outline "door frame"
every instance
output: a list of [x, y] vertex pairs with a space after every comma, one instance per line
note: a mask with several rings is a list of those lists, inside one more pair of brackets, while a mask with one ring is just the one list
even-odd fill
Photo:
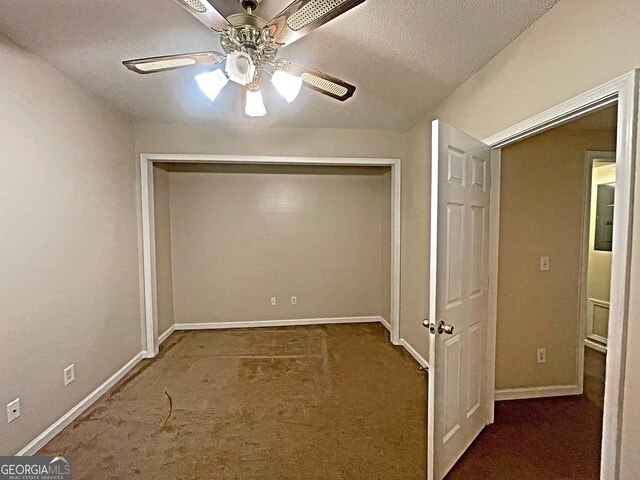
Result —
[[141, 214], [140, 225], [142, 234], [144, 323], [144, 358], [154, 358], [159, 353], [159, 345], [156, 267], [154, 190], [153, 163], [232, 164], [255, 165], [273, 165], [356, 166], [391, 167], [391, 279], [390, 283], [391, 319], [384, 319], [389, 322], [390, 340], [395, 345], [401, 345], [399, 326], [400, 310], [400, 281], [401, 213], [400, 209], [401, 195], [401, 160], [397, 158], [368, 158], [269, 156], [188, 154], [161, 154], [141, 153], [140, 158]]
[[606, 343], [603, 345], [592, 339], [588, 338], [589, 325], [591, 325], [593, 320], [590, 316], [590, 310], [588, 306], [590, 299], [588, 295], [588, 276], [590, 244], [589, 245], [590, 233], [592, 193], [593, 166], [594, 160], [611, 160], [615, 163], [616, 153], [611, 151], [587, 151], [585, 154], [585, 188], [583, 218], [583, 239], [587, 240], [583, 243], [582, 256], [580, 290], [580, 324], [579, 341], [583, 346], [578, 353], [579, 371], [578, 385], [581, 393], [583, 392], [584, 370], [584, 346], [606, 354], [607, 350]]
[[[616, 250], [612, 263], [612, 271], [608, 347], [606, 367], [601, 466], [601, 479], [613, 479], [619, 477], [622, 428], [622, 410], [624, 387], [628, 318], [629, 292], [634, 198], [638, 101], [638, 84], [639, 70], [635, 70], [576, 97], [487, 138], [482, 140], [494, 149], [498, 149], [547, 130], [599, 109], [618, 103], [616, 154], [617, 158], [616, 187], [616, 210], [614, 214], [614, 243]], [[498, 250], [492, 249], [490, 263], [492, 263], [490, 284], [497, 285]], [[488, 336], [495, 340], [497, 316], [489, 318]], [[499, 208], [491, 211], [492, 219], [491, 224], [494, 229], [499, 229]], [[489, 352], [489, 368], [495, 371], [495, 349]], [[497, 302], [497, 288], [491, 290], [492, 302]], [[497, 196], [496, 202], [499, 207], [499, 188], [491, 193]], [[497, 236], [500, 230], [494, 230], [492, 235]], [[490, 390], [496, 388], [494, 383], [489, 385]], [[490, 315], [497, 313], [490, 307]], [[493, 186], [496, 179], [492, 178]]]

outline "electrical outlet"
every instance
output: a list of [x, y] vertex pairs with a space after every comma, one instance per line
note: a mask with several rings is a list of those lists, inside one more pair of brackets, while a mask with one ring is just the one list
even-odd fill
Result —
[[18, 398], [8, 404], [6, 408], [7, 412], [8, 424], [15, 420], [21, 415], [20, 398]]
[[272, 306], [276, 306], [277, 304], [277, 298], [275, 297], [271, 297], [271, 304]]
[[546, 363], [546, 348], [538, 348], [537, 351], [537, 363]]
[[540, 258], [540, 271], [549, 271], [550, 267], [549, 257], [547, 256], [543, 256], [541, 257]]
[[298, 304], [298, 300], [297, 296], [292, 296], [291, 299], [291, 305], [296, 305]]
[[74, 364], [71, 364], [71, 365], [64, 369], [64, 382], [65, 386], [69, 385], [71, 383], [75, 380], [75, 368]]

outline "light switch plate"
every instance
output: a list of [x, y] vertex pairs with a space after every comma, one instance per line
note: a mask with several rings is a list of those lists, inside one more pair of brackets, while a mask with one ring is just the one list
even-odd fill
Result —
[[540, 257], [540, 271], [549, 271], [550, 267], [550, 263], [549, 258], [548, 256], [544, 256]]

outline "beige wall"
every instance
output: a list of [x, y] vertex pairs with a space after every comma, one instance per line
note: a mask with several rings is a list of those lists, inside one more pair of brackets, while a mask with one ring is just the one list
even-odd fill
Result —
[[392, 258], [391, 251], [392, 229], [391, 219], [392, 211], [392, 196], [391, 173], [390, 168], [386, 168], [381, 180], [382, 186], [380, 211], [381, 219], [380, 229], [381, 241], [381, 261], [380, 265], [381, 285], [380, 284], [381, 291], [380, 296], [381, 300], [380, 315], [387, 321], [391, 322], [391, 280]]
[[[390, 232], [388, 219], [390, 195], [388, 168], [196, 165], [173, 165], [170, 172], [171, 234], [175, 318], [176, 324], [335, 317], [380, 316], [389, 303], [389, 289], [382, 292], [383, 276], [390, 277], [389, 261], [390, 250], [382, 251], [382, 244], [389, 245]], [[291, 305], [290, 296], [298, 296], [298, 305]], [[269, 305], [272, 295], [278, 298], [277, 306]]]
[[392, 132], [357, 130], [276, 128], [227, 128], [201, 124], [169, 124], [137, 123], [135, 127], [136, 135], [136, 149], [138, 153], [180, 153], [246, 155], [324, 156], [403, 158], [404, 150], [403, 134]]
[[[14, 455], [141, 351], [141, 323], [140, 310], [133, 126], [126, 118], [109, 108], [40, 59], [27, 53], [0, 35], [0, 205], [0, 266], [0, 404], [3, 408], [0, 423], [0, 455]], [[22, 416], [10, 424], [6, 422], [4, 406], [17, 397], [22, 399]], [[76, 381], [65, 388], [63, 381], [63, 368], [75, 363]]]
[[429, 342], [428, 331], [422, 324], [423, 319], [428, 317], [429, 309], [429, 272], [431, 169], [430, 136], [431, 122], [426, 119], [415, 125], [405, 133], [406, 151], [403, 165], [402, 186], [402, 250], [401, 267], [402, 271], [401, 292], [401, 321], [400, 336], [409, 342], [424, 358], [428, 359]]
[[640, 66], [640, 24], [636, 21], [640, 13], [640, 3], [635, 0], [562, 0], [439, 105], [434, 116], [460, 128], [481, 139], [491, 135]]
[[[588, 150], [615, 150], [616, 131], [569, 130], [561, 128], [549, 131], [504, 148], [502, 155], [497, 341], [496, 350], [496, 389], [503, 389], [577, 384], [577, 364], [578, 334], [580, 323], [580, 292], [584, 235], [583, 219], [586, 185], [585, 155]], [[539, 365], [536, 359], [536, 348], [547, 348], [547, 362]], [[540, 256], [550, 257], [550, 271], [539, 271]]]
[[209, 154], [373, 157], [402, 158], [401, 243], [401, 275], [400, 336], [405, 339], [426, 358], [428, 350], [428, 337], [421, 323], [428, 311], [428, 245], [430, 176], [429, 171], [429, 134], [418, 125], [406, 134], [389, 132], [357, 130], [269, 128], [222, 128], [196, 124], [190, 125], [170, 124], [136, 123], [136, 153], [184, 153]]
[[156, 257], [157, 312], [159, 336], [174, 325], [173, 280], [171, 257], [171, 234], [169, 178], [169, 172], [161, 167], [153, 166], [154, 190], [155, 239]]
[[[479, 138], [484, 138], [600, 84], [640, 66], [640, 2], [633, 0], [561, 0], [558, 4], [459, 88], [440, 105], [434, 116], [465, 130]], [[623, 409], [623, 425], [621, 477], [627, 479], [640, 477], [640, 465], [636, 454], [640, 448], [640, 375], [627, 374], [625, 381], [625, 403]], [[635, 292], [640, 292], [640, 247], [637, 242], [632, 249], [631, 272], [628, 342], [627, 347], [627, 372], [634, 372], [634, 359], [640, 358], [640, 296]], [[634, 212], [634, 239], [640, 238], [640, 204]], [[640, 175], [636, 175], [636, 198], [640, 198]]]

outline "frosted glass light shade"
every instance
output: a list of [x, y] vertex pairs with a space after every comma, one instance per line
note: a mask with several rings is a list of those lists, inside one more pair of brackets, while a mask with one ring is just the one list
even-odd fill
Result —
[[235, 52], [227, 55], [225, 67], [226, 73], [230, 80], [244, 86], [250, 84], [256, 74], [256, 68], [251, 58], [247, 53], [241, 52]]
[[261, 117], [267, 114], [266, 109], [263, 102], [262, 95], [260, 90], [253, 91], [249, 90], [246, 94], [246, 99], [245, 112], [247, 116], [254, 117]]
[[201, 90], [211, 101], [215, 101], [220, 92], [228, 83], [228, 79], [224, 73], [218, 69], [211, 72], [202, 73], [195, 76], [196, 82]]
[[272, 77], [272, 83], [280, 94], [290, 103], [295, 100], [300, 92], [302, 85], [302, 78], [280, 70], [276, 70]]

